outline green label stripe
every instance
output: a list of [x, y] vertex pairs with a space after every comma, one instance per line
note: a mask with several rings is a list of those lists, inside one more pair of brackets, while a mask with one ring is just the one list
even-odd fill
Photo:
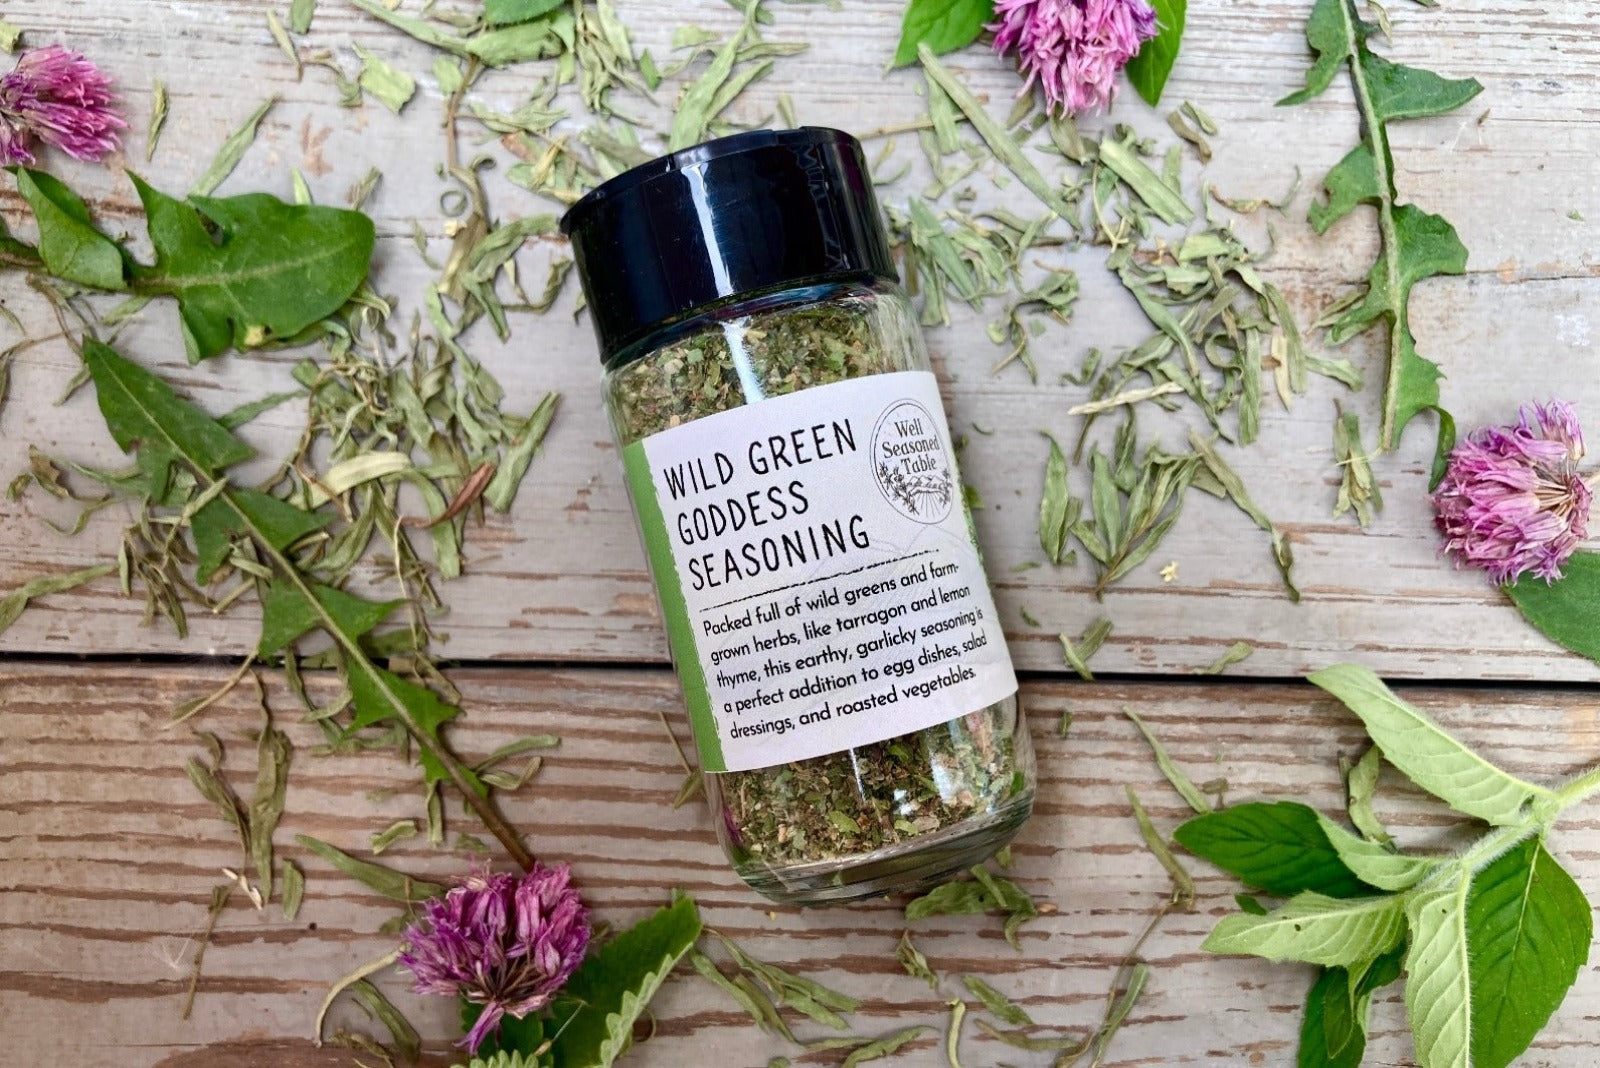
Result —
[[643, 442], [636, 442], [623, 449], [624, 465], [668, 634], [669, 642], [700, 757], [702, 769], [707, 772], [725, 772], [726, 766], [694, 633], [684, 600], [664, 516], [661, 509]]

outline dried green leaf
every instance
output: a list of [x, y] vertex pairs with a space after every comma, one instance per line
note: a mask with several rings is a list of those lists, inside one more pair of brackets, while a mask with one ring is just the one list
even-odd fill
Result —
[[516, 434], [483, 495], [485, 502], [497, 512], [504, 513], [509, 511], [524, 477], [554, 417], [559, 398], [558, 394], [548, 393], [535, 407]]
[[1165, 839], [1155, 827], [1131, 786], [1126, 786], [1125, 790], [1136, 820], [1146, 845], [1168, 873], [1173, 883], [1172, 904], [1185, 910], [1192, 909], [1195, 899], [1195, 889], [1193, 880], [1173, 853]]
[[13, 23], [0, 19], [0, 50], [8, 54], [13, 53], [20, 41], [24, 31]]
[[1335, 517], [1353, 510], [1361, 527], [1366, 528], [1372, 521], [1375, 510], [1382, 508], [1381, 491], [1362, 443], [1358, 415], [1353, 412], [1343, 412], [1336, 419], [1334, 425], [1334, 458], [1341, 471], [1341, 483], [1334, 511]]
[[1195, 674], [1204, 675], [1220, 675], [1228, 668], [1249, 658], [1254, 653], [1254, 646], [1247, 642], [1234, 642], [1225, 652], [1210, 664], [1204, 667], [1195, 669]]
[[1064, 658], [1069, 666], [1073, 668], [1084, 681], [1095, 681], [1088, 665], [1090, 661], [1112, 631], [1113, 625], [1109, 619], [1101, 618], [1091, 623], [1075, 644], [1064, 633], [1058, 636], [1062, 646]]
[[314, 18], [317, 0], [292, 0], [290, 7], [289, 20], [290, 29], [297, 34], [303, 35], [309, 32]]
[[352, 46], [362, 62], [362, 68], [357, 81], [365, 91], [394, 113], [399, 114], [414, 95], [416, 90], [415, 79], [407, 73], [398, 69], [357, 43]]
[[1003, 995], [981, 977], [969, 974], [963, 976], [963, 981], [970, 992], [982, 1002], [987, 1010], [1003, 1022], [1016, 1026], [1031, 1026], [1035, 1023], [1024, 1008]]
[[161, 78], [153, 79], [151, 114], [147, 130], [146, 161], [152, 160], [169, 112], [169, 94], [165, 83]]
[[33, 599], [78, 588], [117, 571], [115, 564], [103, 564], [58, 575], [39, 577], [28, 582], [0, 598], [0, 634], [8, 629], [21, 615]]
[[489, 25], [502, 26], [525, 22], [543, 16], [564, 5], [565, 0], [485, 0], [484, 7], [485, 20]]
[[932, 1028], [920, 1025], [894, 1032], [856, 1047], [840, 1064], [840, 1068], [855, 1068], [859, 1065], [891, 1056], [898, 1052], [905, 1046]]
[[407, 1062], [415, 1062], [421, 1055], [421, 1040], [415, 1029], [398, 1009], [369, 980], [362, 978], [351, 984], [348, 990], [388, 1031], [397, 1051]]
[[398, 842], [416, 837], [419, 831], [415, 820], [403, 819], [392, 823], [382, 831], [376, 832], [371, 836], [371, 851], [374, 856], [380, 855], [391, 846]]
[[1382, 761], [1382, 750], [1372, 745], [1357, 762], [1348, 766], [1345, 772], [1348, 799], [1347, 812], [1352, 824], [1370, 841], [1383, 845], [1389, 845], [1393, 840], [1372, 807]]
[[1053, 437], [1045, 435], [1050, 447], [1045, 474], [1044, 490], [1040, 506], [1039, 539], [1047, 558], [1054, 564], [1062, 563], [1065, 556], [1068, 533], [1081, 514], [1082, 502], [1072, 496], [1068, 484], [1068, 465], [1064, 454]]
[[702, 76], [688, 87], [677, 106], [668, 140], [669, 150], [675, 151], [690, 147], [703, 139], [708, 125], [716, 116], [713, 104], [731, 76], [747, 34], [752, 32], [754, 24], [754, 7], [751, 13], [737, 31], [715, 53], [711, 63]]
[[1187, 224], [1195, 218], [1193, 210], [1179, 193], [1170, 187], [1161, 177], [1139, 158], [1128, 140], [1105, 137], [1100, 144], [1098, 159], [1113, 172], [1153, 211], [1165, 222], [1171, 224]]
[[1215, 448], [1213, 443], [1191, 429], [1189, 433], [1189, 442], [1211, 473], [1222, 485], [1235, 504], [1263, 530], [1269, 533], [1272, 543], [1273, 558], [1291, 600], [1298, 603], [1300, 596], [1292, 577], [1293, 551], [1287, 535], [1275, 526], [1262, 510], [1256, 505], [1246, 489], [1242, 480], [1222, 458]]
[[927, 74], [956, 104], [999, 162], [1006, 166], [1022, 184], [1060, 218], [1071, 219], [1070, 209], [1055, 188], [1026, 156], [1017, 142], [1000, 123], [993, 119], [967, 87], [936, 59], [934, 54], [925, 44], [919, 46], [918, 56]]
[[1143, 720], [1125, 705], [1122, 712], [1137, 728], [1148, 744], [1159, 768], [1172, 786], [1197, 814], [1210, 813], [1214, 807], [1199, 788], [1173, 761], [1163, 745]]
[[468, 41], [461, 36], [444, 31], [423, 19], [407, 16], [391, 10], [378, 0], [351, 0], [352, 5], [423, 43], [465, 58], [472, 56]]
[[305, 886], [304, 875], [296, 864], [285, 857], [279, 861], [279, 881], [282, 907], [285, 918], [291, 922], [296, 920], [303, 901]]
[[[275, 93], [262, 102], [222, 144], [208, 167], [189, 192], [190, 197], [208, 197], [232, 173], [255, 140], [260, 123], [279, 100]], [[145, 208], [149, 211], [148, 201]]]
[[288, 735], [272, 726], [263, 694], [263, 723], [259, 733], [257, 751], [257, 776], [251, 801], [247, 811], [249, 852], [255, 866], [257, 879], [263, 899], [271, 899], [274, 871], [272, 837], [284, 810], [288, 768], [293, 751]]
[[897, 945], [896, 956], [909, 976], [922, 979], [932, 989], [937, 991], [939, 984], [938, 976], [933, 971], [926, 958], [912, 941], [910, 932], [906, 931]]
[[445, 886], [411, 877], [388, 867], [357, 859], [329, 844], [305, 835], [296, 835], [297, 842], [317, 855], [341, 872], [387, 898], [407, 904], [416, 904], [441, 895], [447, 890]]

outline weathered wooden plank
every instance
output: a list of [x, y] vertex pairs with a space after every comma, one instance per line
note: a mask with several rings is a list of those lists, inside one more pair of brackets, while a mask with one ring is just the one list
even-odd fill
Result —
[[[1070, 254], [1085, 289], [1074, 324], [1040, 347], [1041, 385], [1030, 385], [1017, 367], [991, 377], [997, 353], [974, 314], [929, 335], [958, 430], [976, 428], [964, 455], [967, 477], [988, 504], [977, 519], [1017, 658], [1026, 668], [1056, 668], [1055, 631], [1077, 631], [1103, 611], [1118, 625], [1099, 662], [1103, 670], [1179, 672], [1207, 662], [1235, 639], [1256, 640], [1260, 651], [1239, 670], [1273, 676], [1299, 672], [1355, 650], [1388, 674], [1470, 678], [1597, 679], [1599, 670], [1544, 643], [1476, 575], [1452, 573], [1438, 561], [1424, 496], [1429, 444], [1422, 428], [1376, 465], [1389, 507], [1370, 533], [1332, 518], [1331, 413], [1337, 398], [1374, 426], [1374, 397], [1350, 400], [1325, 383], [1288, 414], [1269, 403], [1260, 445], [1233, 458], [1242, 476], [1294, 540], [1306, 602], [1294, 608], [1281, 597], [1262, 536], [1232, 509], [1197, 499], [1164, 550], [1098, 606], [1084, 568], [1019, 570], [1039, 560], [1033, 527], [1045, 448], [1036, 430], [1071, 431], [1065, 409], [1083, 398], [1058, 378], [1087, 347], [1130, 345], [1147, 331], [1090, 251]], [[1442, 11], [1396, 10], [1396, 54], [1486, 82], [1481, 108], [1398, 129], [1397, 162], [1405, 192], [1456, 221], [1472, 254], [1470, 275], [1419, 289], [1413, 317], [1424, 349], [1446, 368], [1446, 398], [1466, 425], [1506, 418], [1518, 400], [1559, 394], [1600, 410], [1587, 301], [1595, 286], [1592, 228], [1600, 217], [1600, 193], [1589, 179], [1600, 136], [1587, 86], [1600, 71], [1591, 10], [1552, 4], [1509, 25], [1499, 4], [1469, 0]], [[302, 169], [320, 198], [333, 202], [372, 165], [385, 172], [372, 206], [385, 236], [377, 262], [380, 288], [413, 303], [431, 274], [409, 246], [412, 219], [444, 249], [431, 54], [341, 3], [322, 3], [308, 48], [362, 43], [421, 76], [419, 97], [400, 120], [373, 104], [341, 110], [326, 70], [311, 69], [300, 83], [266, 32], [264, 0], [168, 3], [154, 18], [127, 0], [99, 4], [21, 1], [6, 10], [38, 42], [63, 38], [105, 62], [123, 82], [136, 131], [143, 128], [149, 79], [162, 76], [173, 90], [173, 115], [156, 161], [143, 165], [141, 135], [131, 134], [129, 162], [169, 188], [185, 188], [225, 133], [267, 92], [283, 97], [229, 188], [288, 191], [290, 167]], [[450, 588], [452, 654], [470, 658], [663, 662], [664, 647], [603, 418], [588, 328], [558, 311], [539, 321], [520, 316], [508, 345], [479, 330], [469, 342], [507, 385], [513, 409], [527, 409], [547, 387], [564, 391], [566, 404], [513, 516], [474, 535], [467, 578]], [[1200, 101], [1225, 127], [1206, 179], [1231, 195], [1278, 194], [1301, 166], [1310, 181], [1343, 153], [1353, 137], [1353, 111], [1340, 86], [1310, 107], [1276, 110], [1271, 102], [1298, 83], [1305, 67], [1300, 0], [1255, 0], [1197, 7], [1168, 99]], [[914, 75], [880, 73], [897, 28], [899, 4], [884, 0], [829, 11], [779, 8], [775, 36], [813, 42], [737, 105], [737, 116], [757, 122], [781, 90], [793, 96], [803, 120], [866, 131], [915, 117]], [[22, 468], [29, 444], [88, 461], [116, 462], [86, 394], [52, 407], [75, 370], [75, 356], [51, 342], [17, 357], [11, 401], [0, 414], [0, 476]], [[178, 645], [102, 587], [47, 602], [0, 638], [5, 650], [173, 651]], [[125, 335], [127, 346], [216, 412], [287, 382], [288, 357], [262, 354], [184, 367], [171, 307], [155, 306]], [[74, 542], [41, 523], [71, 515], [37, 493], [0, 512], [0, 587], [109, 557], [120, 517], [105, 512]], [[1307, 319], [1363, 272], [1373, 244], [1369, 219], [1357, 216], [1324, 241], [1309, 234], [1296, 209], [1277, 229], [1276, 276]], [[727, 5], [706, 0], [661, 18], [623, 7], [641, 45], [665, 55], [673, 24], [691, 21], [726, 30], [736, 16]], [[75, 167], [107, 222], [138, 230], [129, 182]], [[233, 619], [195, 621], [194, 649], [234, 653], [252, 644], [249, 609]], [[974, 51], [955, 60], [999, 112], [1016, 83], [1003, 63]], [[292, 406], [264, 416], [248, 433], [270, 456], [296, 432]], [[549, 209], [490, 173], [493, 207], [505, 217]], [[36, 335], [55, 329], [42, 304], [11, 278], [7, 298]], [[529, 90], [528, 76], [513, 70], [486, 80], [485, 100], [510, 108]], [[1158, 133], [1161, 119], [1129, 95], [1113, 116]], [[883, 195], [902, 200], [922, 187], [918, 170]], [[1027, 194], [1013, 182], [1006, 202], [1032, 212]], [[918, 157], [913, 138], [901, 138], [896, 158]], [[1157, 573], [1170, 560], [1180, 567], [1169, 585]], [[548, 248], [524, 252], [531, 269]], [[19, 220], [14, 193], [0, 203]]]
[[[0, 670], [0, 1017], [16, 1063], [330, 1066], [348, 1061], [309, 1044], [310, 1018], [329, 981], [393, 946], [377, 929], [394, 910], [291, 843], [294, 833], [312, 834], [364, 856], [368, 835], [395, 819], [422, 816], [416, 774], [385, 753], [317, 756], [320, 731], [297, 720], [280, 685], [270, 685], [278, 722], [296, 742], [287, 813], [276, 840], [308, 873], [307, 903], [295, 924], [234, 899], [210, 944], [192, 1021], [178, 1019], [189, 962], [219, 868], [241, 862], [231, 830], [187, 782], [181, 763], [204, 748], [186, 729], [160, 729], [172, 703], [220, 684], [224, 668], [13, 663]], [[1342, 804], [1336, 757], [1359, 755], [1362, 733], [1353, 717], [1309, 687], [1254, 684], [1049, 685], [1027, 687], [1042, 775], [1037, 815], [1015, 844], [1015, 878], [1053, 911], [1023, 928], [1020, 954], [1006, 946], [995, 918], [942, 918], [916, 924], [914, 938], [942, 975], [983, 974], [1043, 1023], [1082, 1029], [1099, 1019], [1110, 974], [1168, 890], [1167, 877], [1139, 840], [1123, 790], [1132, 784], [1164, 830], [1187, 815], [1120, 709], [1138, 708], [1196, 780], [1226, 777], [1229, 798], [1295, 797], [1335, 814]], [[544, 859], [570, 861], [599, 918], [623, 923], [662, 903], [673, 885], [695, 894], [711, 923], [758, 953], [863, 998], [857, 1029], [871, 1034], [920, 1023], [942, 1029], [955, 984], [939, 995], [899, 971], [892, 950], [905, 925], [896, 901], [813, 911], [771, 907], [743, 888], [724, 865], [702, 806], [669, 807], [682, 775], [657, 715], [679, 719], [673, 682], [662, 670], [496, 670], [456, 672], [470, 715], [452, 734], [462, 751], [481, 753], [524, 732], [553, 732], [563, 739], [536, 780], [504, 807]], [[1304, 970], [1207, 956], [1197, 948], [1214, 919], [1232, 908], [1232, 881], [1193, 861], [1200, 898], [1195, 912], [1168, 917], [1144, 950], [1153, 976], [1106, 1062], [1127, 1065], [1285, 1064], [1291, 1060]], [[1514, 772], [1548, 782], [1600, 757], [1600, 699], [1589, 691], [1429, 690], [1408, 695]], [[630, 1065], [681, 1065], [713, 1048], [731, 1064], [759, 1064], [784, 1050], [696, 977], [675, 977], [655, 1004], [658, 1034], [630, 1056]], [[1589, 1008], [1600, 995], [1600, 970], [1587, 969], [1528, 1063], [1575, 1067], [1594, 1063], [1600, 1044]], [[259, 709], [246, 688], [191, 723], [227, 744], [226, 774], [248, 792]], [[1378, 808], [1406, 844], [1449, 845], [1451, 820], [1385, 772]], [[1553, 843], [1587, 892], [1600, 892], [1600, 818], [1592, 808], [1573, 813]], [[430, 1041], [429, 1065], [448, 1065], [449, 1005], [406, 995], [400, 976], [381, 980]], [[420, 839], [396, 845], [383, 859], [422, 876], [448, 880], [473, 862], [470, 853], [430, 850]], [[1400, 1004], [1390, 996], [1377, 1006], [1372, 1063], [1411, 1064]], [[963, 1046], [968, 1063], [1042, 1063], [983, 1039], [969, 1026]], [[930, 1041], [903, 1064], [944, 1064]], [[476, 829], [449, 804], [451, 832]], [[1065, 711], [1074, 718], [1066, 740], [1056, 730]], [[337, 1022], [367, 1027], [346, 1007]]]

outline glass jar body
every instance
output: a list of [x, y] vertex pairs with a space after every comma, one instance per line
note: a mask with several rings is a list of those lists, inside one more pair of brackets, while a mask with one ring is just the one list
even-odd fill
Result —
[[[708, 773], [704, 779], [718, 834], [737, 872], [756, 890], [774, 900], [798, 903], [838, 902], [929, 885], [982, 861], [1009, 842], [1031, 811], [1035, 782], [1034, 757], [1015, 694], [928, 728], [825, 755], [748, 770]], [[625, 447], [708, 416], [831, 384], [877, 375], [930, 370], [926, 351], [908, 301], [896, 285], [876, 282], [804, 287], [730, 303], [656, 333], [613, 363], [603, 382], [608, 410], [618, 445]], [[661, 560], [651, 553], [658, 592], [676, 586]], [[684, 652], [674, 648], [682, 677]], [[957, 478], [955, 506], [963, 511]]]

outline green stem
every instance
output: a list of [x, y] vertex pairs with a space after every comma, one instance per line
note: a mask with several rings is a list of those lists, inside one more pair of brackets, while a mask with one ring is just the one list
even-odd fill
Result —
[[1555, 791], [1556, 801], [1563, 810], [1587, 799], [1600, 791], [1600, 764], [1585, 773], [1573, 779]]
[[249, 516], [237, 504], [229, 492], [222, 496], [278, 571], [316, 612], [321, 626], [344, 651], [351, 669], [363, 671], [370, 676], [412, 738], [445, 769], [451, 781], [488, 830], [499, 840], [513, 860], [525, 870], [532, 869], [534, 858], [515, 831], [497, 810], [491, 800], [480, 793], [467, 778], [460, 762], [448, 748], [414, 723], [403, 700], [392, 691], [357, 640], [346, 634], [323, 605], [304, 576], [283, 551], [277, 549], [257, 531]]
[[1379, 120], [1371, 88], [1361, 62], [1362, 42], [1353, 0], [1340, 0], [1339, 7], [1349, 48], [1349, 71], [1364, 134], [1370, 145], [1376, 175], [1378, 220], [1381, 243], [1380, 255], [1389, 297], [1391, 318], [1379, 437], [1380, 451], [1394, 449], [1399, 397], [1399, 383], [1404, 363], [1403, 339], [1406, 328], [1406, 308], [1399, 261], [1399, 242], [1394, 213], [1395, 188], [1393, 180], [1391, 155], [1385, 129]]

